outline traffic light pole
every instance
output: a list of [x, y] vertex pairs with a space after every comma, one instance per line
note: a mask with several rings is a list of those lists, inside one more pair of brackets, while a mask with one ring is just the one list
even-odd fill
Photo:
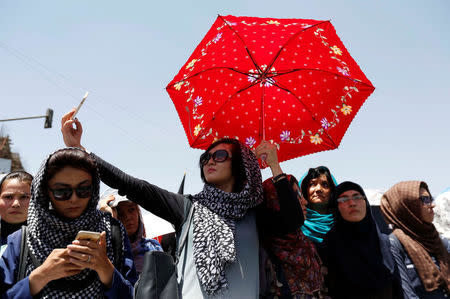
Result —
[[0, 122], [12, 121], [19, 120], [32, 119], [43, 118], [47, 117], [44, 115], [42, 116], [38, 116], [28, 117], [16, 118], [6, 119], [0, 120]]
[[12, 121], [19, 120], [34, 119], [41, 118], [45, 118], [44, 128], [51, 128], [52, 125], [53, 111], [52, 109], [47, 109], [46, 114], [47, 115], [38, 116], [26, 117], [16, 118], [6, 119], [0, 120], [0, 122]]

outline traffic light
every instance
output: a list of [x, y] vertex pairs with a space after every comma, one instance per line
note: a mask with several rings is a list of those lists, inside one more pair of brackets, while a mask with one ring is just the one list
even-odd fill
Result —
[[44, 128], [50, 128], [52, 127], [53, 111], [52, 109], [48, 108], [46, 111], [45, 121], [44, 126]]

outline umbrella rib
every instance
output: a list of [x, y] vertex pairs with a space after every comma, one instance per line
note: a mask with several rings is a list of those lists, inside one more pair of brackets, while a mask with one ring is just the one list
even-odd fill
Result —
[[269, 78], [277, 77], [291, 73], [299, 71], [315, 71], [327, 73], [343, 78], [353, 81], [355, 81], [356, 80], [357, 82], [367, 86], [367, 87], [371, 87], [374, 88], [373, 86], [369, 84], [358, 79], [351, 78], [351, 77], [343, 75], [340, 73], [331, 72], [331, 71], [314, 68], [299, 68], [297, 69], [288, 70], [282, 71], [277, 71], [276, 74], [267, 76]]
[[259, 81], [254, 81], [256, 82], [251, 82], [248, 86], [244, 87], [230, 96], [220, 107], [216, 110], [216, 112], [209, 122], [206, 125], [205, 123], [205, 128], [206, 128], [210, 127], [210, 123], [215, 120], [215, 114], [218, 114], [227, 103], [230, 102], [233, 97], [242, 92], [259, 83]]
[[255, 74], [241, 71], [230, 67], [212, 67], [200, 71], [187, 77], [182, 79], [167, 86], [166, 89], [170, 88], [171, 87], [180, 82], [183, 82], [191, 79], [192, 78], [197, 76], [205, 72], [218, 69], [226, 69], [246, 76], [250, 76], [256, 78], [260, 77], [259, 76], [259, 74]]
[[218, 15], [222, 20], [228, 27], [231, 31], [233, 31], [236, 35], [241, 41], [243, 44], [245, 48], [256, 69], [260, 72], [262, 72], [262, 71], [252, 55], [249, 50], [243, 39], [231, 25], [229, 25], [228, 21], [227, 21], [222, 17], [224, 16]]
[[[312, 118], [312, 119], [319, 127], [321, 126], [320, 124], [313, 115], [312, 111], [311, 111], [307, 105], [292, 92], [287, 88], [280, 85], [280, 84], [276, 82], [272, 85], [274, 85], [287, 92], [293, 95], [306, 109], [310, 114]], [[329, 136], [328, 132], [325, 132], [326, 135], [331, 142], [334, 147], [337, 148], [337, 146], [330, 135]]]
[[313, 28], [327, 22], [330, 23], [329, 19], [316, 24], [303, 29], [299, 31], [288, 39], [284, 45], [280, 47], [279, 51], [277, 53], [274, 57], [269, 65], [266, 69], [267, 70], [269, 70], [275, 62], [281, 53], [281, 52], [286, 46], [292, 40], [298, 36], [298, 35], [311, 28]]

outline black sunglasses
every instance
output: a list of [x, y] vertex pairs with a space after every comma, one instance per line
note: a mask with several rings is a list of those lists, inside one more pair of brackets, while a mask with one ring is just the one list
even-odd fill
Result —
[[64, 201], [69, 200], [72, 196], [74, 190], [78, 198], [87, 198], [91, 196], [92, 194], [92, 186], [90, 185], [88, 186], [79, 186], [75, 188], [69, 187], [57, 188], [53, 189], [49, 188], [49, 189], [52, 193], [55, 200], [60, 201]]
[[419, 197], [423, 204], [426, 205], [430, 205], [434, 203], [434, 198], [431, 196], [421, 196]]
[[229, 157], [231, 160], [231, 156], [226, 150], [222, 149], [220, 150], [218, 150], [211, 154], [210, 152], [206, 152], [201, 155], [200, 158], [200, 163], [202, 166], [206, 165], [211, 158], [216, 162], [223, 162], [227, 160]]

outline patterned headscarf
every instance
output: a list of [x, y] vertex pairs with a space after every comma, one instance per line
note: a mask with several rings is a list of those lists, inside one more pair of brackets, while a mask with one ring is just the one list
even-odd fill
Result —
[[[55, 248], [66, 248], [67, 245], [71, 244], [79, 230], [87, 230], [97, 232], [106, 231], [107, 249], [107, 256], [113, 263], [116, 269], [121, 270], [122, 260], [116, 262], [114, 259], [111, 234], [111, 222], [115, 221], [110, 214], [99, 211], [96, 207], [99, 199], [99, 186], [100, 184], [98, 172], [92, 174], [92, 183], [93, 189], [91, 198], [86, 209], [80, 217], [73, 219], [61, 218], [50, 208], [51, 202], [47, 191], [47, 183], [45, 180], [48, 161], [53, 154], [44, 161], [33, 180], [31, 192], [32, 196], [30, 202], [28, 213], [28, 217], [27, 242], [29, 247], [30, 253], [34, 255], [41, 265]], [[46, 285], [40, 294], [42, 298], [72, 298], [76, 297], [85, 298], [102, 298], [104, 287], [93, 269], [84, 269], [78, 274], [53, 281]], [[27, 263], [26, 275], [28, 275], [36, 268], [29, 255]], [[122, 239], [127, 235], [122, 225], [121, 227], [122, 235]], [[56, 152], [68, 150], [82, 150], [73, 148], [63, 149]], [[86, 159], [90, 158], [86, 153]]]
[[[422, 203], [419, 198], [420, 194], [420, 188], [423, 187], [429, 192], [427, 183], [418, 181], [408, 181], [398, 183], [389, 189], [383, 196], [381, 200], [381, 209], [385, 217], [389, 223], [394, 225], [394, 233], [406, 250], [413, 262], [424, 287], [429, 292], [435, 290], [442, 286], [448, 292], [450, 289], [450, 264], [449, 254], [445, 248], [434, 225], [430, 223], [423, 221], [421, 215]], [[440, 269], [436, 266], [430, 256], [431, 253], [439, 262]]]
[[[314, 292], [320, 291], [323, 283], [323, 277], [321, 271], [321, 262], [313, 242], [304, 235], [299, 227], [295, 232], [286, 235], [282, 237], [268, 236], [264, 239], [264, 244], [268, 251], [272, 254], [280, 261], [286, 281], [289, 286], [290, 291], [292, 295], [302, 294], [313, 295]], [[265, 199], [265, 207], [273, 211], [280, 211], [280, 206], [277, 192], [271, 177], [263, 183]], [[279, 286], [273, 286], [276, 290], [278, 296], [282, 295]], [[291, 183], [292, 176], [287, 174], [287, 180]]]
[[215, 294], [221, 290], [228, 287], [228, 282], [225, 276], [225, 268], [236, 261], [235, 228], [236, 222], [244, 217], [248, 209], [252, 208], [261, 203], [263, 199], [262, 182], [259, 166], [257, 159], [253, 152], [243, 144], [239, 143], [242, 158], [246, 176], [246, 182], [244, 187], [240, 192], [232, 193], [225, 192], [209, 184], [204, 185], [203, 191], [193, 196], [194, 207], [193, 222], [193, 254], [199, 280], [204, 289], [208, 295]]

